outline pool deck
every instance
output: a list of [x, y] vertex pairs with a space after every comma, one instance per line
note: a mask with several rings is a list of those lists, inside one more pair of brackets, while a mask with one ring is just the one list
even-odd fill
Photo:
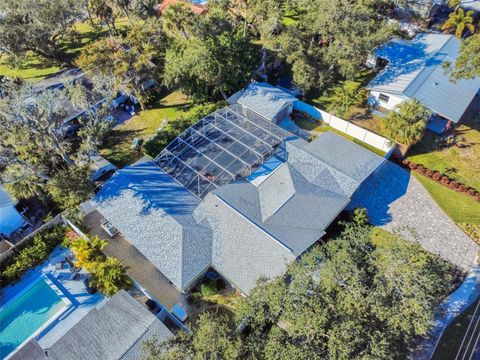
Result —
[[53, 317], [51, 321], [38, 332], [35, 333], [35, 337], [42, 348], [47, 349], [57, 341], [84, 316], [93, 308], [106, 298], [98, 292], [95, 294], [88, 294], [83, 283], [86, 273], [82, 268], [79, 280], [70, 280], [72, 274], [68, 268], [60, 270], [55, 270], [55, 264], [63, 260], [65, 256], [69, 253], [68, 249], [57, 247], [45, 263], [29, 271], [22, 279], [19, 283], [7, 287], [3, 289], [3, 297], [0, 303], [0, 307], [9, 302], [26, 288], [33, 282], [37, 281], [39, 277], [44, 276], [59, 289], [63, 296], [61, 296], [66, 305], [64, 309], [58, 313], [57, 318]]

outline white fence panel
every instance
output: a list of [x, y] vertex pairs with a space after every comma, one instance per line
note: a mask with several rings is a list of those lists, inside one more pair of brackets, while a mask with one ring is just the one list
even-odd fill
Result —
[[308, 113], [309, 115], [318, 120], [324, 122], [333, 128], [342, 132], [376, 148], [388, 153], [392, 150], [395, 145], [385, 138], [361, 127], [337, 117], [325, 111], [307, 104], [301, 101], [297, 101], [294, 105], [294, 109]]
[[342, 132], [347, 133], [348, 127], [349, 127], [349, 123], [337, 117], [332, 115], [330, 119], [330, 121], [329, 125], [334, 128]]

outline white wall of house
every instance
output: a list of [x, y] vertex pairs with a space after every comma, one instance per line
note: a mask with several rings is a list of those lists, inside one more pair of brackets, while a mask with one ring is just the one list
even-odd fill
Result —
[[405, 98], [397, 95], [395, 94], [383, 92], [374, 91], [370, 91], [370, 103], [376, 103], [374, 104], [388, 110], [392, 110], [398, 105], [404, 101], [405, 101]]

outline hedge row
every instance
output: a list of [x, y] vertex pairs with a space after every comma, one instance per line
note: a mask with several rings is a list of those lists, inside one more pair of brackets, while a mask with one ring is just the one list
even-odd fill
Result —
[[15, 283], [20, 280], [24, 273], [45, 261], [50, 255], [54, 248], [62, 243], [65, 235], [65, 227], [58, 225], [52, 228], [44, 230], [33, 237], [27, 242], [23, 244], [21, 249], [17, 249], [10, 256], [0, 263], [0, 287]]
[[464, 193], [470, 196], [476, 200], [480, 202], [480, 193], [475, 189], [471, 187], [465, 185], [455, 180], [450, 178], [446, 175], [439, 172], [427, 168], [422, 165], [418, 164], [406, 159], [401, 161], [402, 165], [407, 168], [433, 180], [453, 190]]

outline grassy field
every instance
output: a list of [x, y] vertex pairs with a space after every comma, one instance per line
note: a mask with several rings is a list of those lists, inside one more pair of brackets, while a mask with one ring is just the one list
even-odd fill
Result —
[[480, 203], [469, 196], [448, 188], [424, 176], [411, 172], [425, 188], [437, 203], [449, 216], [455, 223], [480, 224]]
[[[33, 82], [42, 80], [46, 77], [54, 74], [60, 70], [59, 65], [38, 55], [29, 52], [22, 61], [14, 67], [10, 66], [6, 55], [0, 58], [0, 75], [12, 77], [19, 77]], [[63, 45], [61, 50], [72, 58], [75, 58], [88, 43], [108, 35], [108, 31], [107, 27], [93, 27], [87, 22], [80, 22], [75, 27], [77, 35]], [[128, 24], [127, 20], [123, 19], [116, 20], [116, 26], [120, 31], [125, 28]]]
[[102, 155], [118, 167], [123, 167], [132, 163], [139, 159], [143, 154], [130, 149], [130, 145], [135, 137], [141, 138], [145, 141], [151, 136], [156, 133], [161, 126], [164, 119], [173, 120], [188, 108], [190, 104], [186, 96], [179, 92], [173, 92], [165, 96], [160, 95], [148, 105], [147, 109], [141, 112], [123, 124], [111, 131], [107, 136], [100, 151]]
[[423, 165], [430, 169], [439, 171], [460, 182], [480, 190], [480, 120], [473, 115], [461, 125], [456, 128], [453, 133], [457, 140], [463, 147], [449, 146], [451, 147], [442, 147], [439, 136], [432, 133], [427, 132], [421, 142], [410, 149], [408, 153], [408, 159], [415, 162]]
[[318, 132], [322, 132], [331, 131], [336, 133], [373, 152], [383, 157], [386, 153], [368, 144], [354, 138], [344, 133], [325, 124], [320, 125], [314, 124], [307, 120], [302, 119], [296, 121], [296, 124], [303, 129], [309, 131]]

